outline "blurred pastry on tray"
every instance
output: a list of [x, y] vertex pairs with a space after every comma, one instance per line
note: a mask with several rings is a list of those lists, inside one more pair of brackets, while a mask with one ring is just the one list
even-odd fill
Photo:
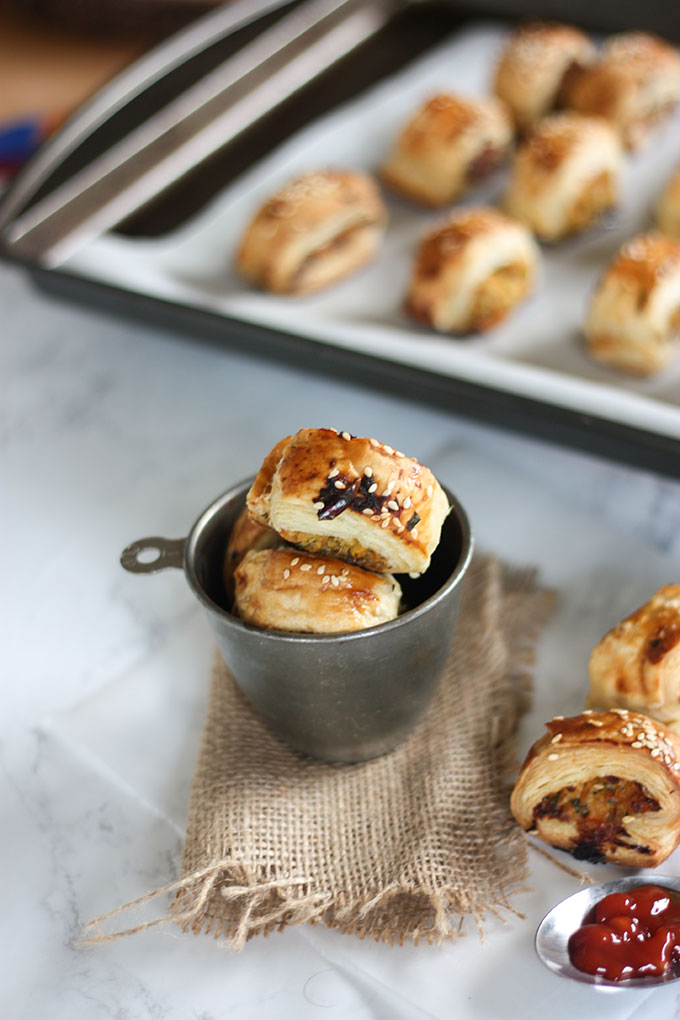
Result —
[[640, 32], [632, 32], [613, 36], [606, 40], [598, 62], [573, 76], [565, 88], [565, 102], [569, 107], [580, 112], [604, 117], [617, 128], [627, 148], [636, 149], [645, 142], [649, 133], [680, 102], [680, 54], [678, 50], [655, 36]]
[[532, 289], [536, 278], [540, 255], [532, 235], [524, 225], [492, 207], [476, 207], [455, 213], [422, 240], [415, 258], [406, 305], [407, 313], [440, 331], [463, 334], [488, 330], [503, 320]]
[[593, 649], [589, 662], [590, 686], [587, 705], [592, 708], [623, 708], [644, 713], [680, 733], [680, 584], [668, 584], [656, 591], [650, 599], [607, 633]]
[[656, 205], [655, 212], [656, 224], [661, 232], [675, 239], [680, 241], [680, 169], [678, 169], [671, 178], [662, 192]]
[[475, 99], [440, 93], [429, 99], [400, 132], [388, 157], [381, 168], [380, 175], [386, 185], [409, 198], [431, 206], [441, 206], [452, 202], [485, 177], [504, 160], [513, 135], [511, 120], [504, 104], [492, 97]]
[[373, 260], [383, 239], [387, 221], [387, 211], [375, 181], [368, 174], [352, 171], [329, 170], [307, 173], [288, 183], [267, 200], [254, 216], [243, 237], [236, 258], [236, 267], [241, 274], [261, 288], [281, 294], [300, 295], [315, 291], [336, 282]]
[[642, 376], [651, 375], [665, 368], [676, 355], [680, 337], [680, 243], [660, 233], [652, 232], [636, 236], [623, 246], [606, 269], [595, 290], [586, 316], [585, 331], [588, 353], [596, 360], [625, 372]]
[[337, 559], [306, 554], [292, 548], [282, 548], [248, 552], [235, 571], [235, 611], [244, 622], [261, 628], [308, 633], [334, 633], [364, 629], [391, 621], [400, 614], [401, 587], [392, 575], [375, 573]]
[[563, 111], [544, 119], [517, 150], [511, 170], [509, 187], [505, 199], [505, 210], [526, 225], [542, 240], [553, 242], [592, 226], [605, 211], [615, 206], [619, 198], [623, 154], [617, 132], [603, 119]]
[[589, 38], [580, 30], [565, 24], [542, 22], [528, 22], [518, 27], [509, 37], [495, 69], [493, 88], [496, 95], [507, 104], [518, 127], [522, 132], [532, 127], [558, 105], [566, 83], [575, 72], [588, 66], [595, 60], [596, 50]]
[[578, 859], [634, 867], [654, 867], [665, 861], [680, 842], [680, 736], [663, 725], [637, 713], [619, 709], [600, 713], [588, 712], [569, 718], [557, 716], [546, 724], [547, 734], [534, 743], [525, 760], [511, 796], [511, 811], [522, 828], [550, 845], [568, 852]]
[[284, 540], [310, 553], [346, 560], [378, 573], [424, 573], [440, 540], [441, 527], [449, 511], [448, 499], [430, 469], [375, 439], [359, 437], [329, 429], [304, 429], [280, 442], [264, 462], [247, 496], [247, 508], [253, 520], [276, 531]]

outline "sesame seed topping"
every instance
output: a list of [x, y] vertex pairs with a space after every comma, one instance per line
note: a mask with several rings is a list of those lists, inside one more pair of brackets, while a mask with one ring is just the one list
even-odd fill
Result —
[[409, 572], [408, 576], [412, 579], [416, 579], [420, 578], [421, 574], [421, 573], [416, 571], [414, 572]]
[[286, 568], [285, 570], [284, 568], [283, 575], [284, 579], [288, 579], [290, 576], [290, 569]]
[[381, 526], [381, 528], [385, 528], [389, 526], [390, 522], [390, 521], [389, 517], [382, 519]]
[[640, 732], [637, 734], [638, 740], [644, 740], [644, 739], [646, 735], [644, 731], [642, 732]]
[[661, 752], [660, 748], [654, 746], [651, 750], [651, 756], [655, 758], [660, 756]]
[[300, 559], [298, 556], [295, 556], [291, 562], [291, 566], [294, 566], [298, 564]]
[[397, 450], [396, 452], [395, 450], [396, 456], [400, 457], [404, 457], [405, 456], [402, 451]]
[[638, 741], [634, 741], [631, 745], [633, 748], [641, 748], [644, 746], [642, 742]]
[[403, 502], [403, 506], [406, 510], [407, 509], [411, 506], [412, 502], [411, 498], [407, 496], [404, 500]]
[[417, 538], [418, 537], [418, 533], [417, 528], [413, 528], [412, 530], [411, 528], [411, 534], [413, 538]]
[[324, 574], [325, 570], [325, 564], [321, 564], [317, 569], [317, 574], [320, 575]]
[[344, 490], [346, 487], [345, 483], [341, 481], [336, 480], [334, 483], [334, 487], [339, 490]]
[[336, 467], [329, 472], [327, 476], [329, 480], [334, 478], [335, 477], [339, 474], [339, 469]]
[[365, 508], [361, 511], [363, 515], [369, 516], [373, 516], [373, 511], [369, 508]]
[[552, 745], [558, 742], [563, 739], [563, 735], [560, 731], [552, 737], [551, 741]]
[[337, 576], [334, 575], [330, 577], [331, 582], [334, 587], [339, 587], [339, 580]]
[[349, 433], [345, 431], [344, 431], [340, 433], [341, 438], [347, 441], [348, 441], [352, 438], [351, 437]]
[[373, 476], [373, 471], [371, 467], [370, 466], [366, 466], [363, 472], [365, 476], [369, 478]]
[[378, 490], [376, 489], [378, 488], [377, 483], [374, 482], [369, 488], [368, 491], [369, 494], [371, 494]]
[[391, 493], [391, 491], [394, 486], [394, 481], [390, 480], [384, 490], [384, 495], [387, 496]]
[[376, 440], [373, 438], [369, 438], [369, 444], [374, 448], [378, 448], [380, 447], [380, 443]]
[[323, 501], [315, 501], [313, 505], [315, 509], [323, 509], [324, 505]]
[[312, 568], [311, 564], [307, 563], [303, 563], [300, 567], [301, 572], [302, 571], [310, 571]]
[[584, 714], [588, 715], [593, 714], [593, 710], [591, 709], [585, 709], [583, 713]]
[[556, 715], [552, 718], [555, 720], [563, 720], [565, 716], [561, 715]]
[[393, 510], [399, 510], [399, 505], [396, 500], [389, 500], [387, 504], [388, 507]]
[[601, 727], [605, 724], [600, 720], [589, 720], [589, 724], [596, 727]]
[[630, 815], [625, 815], [622, 819], [622, 823], [628, 824], [633, 821], [634, 821], [634, 816]]
[[347, 577], [349, 574], [349, 569], [347, 568], [343, 568], [341, 571], [341, 576], [343, 577]]
[[620, 708], [614, 708], [612, 711], [615, 713], [625, 717], [629, 714], [628, 710]]
[[326, 585], [330, 584], [331, 579], [330, 575], [325, 575], [322, 579], [322, 583]]
[[401, 532], [406, 529], [402, 522], [397, 518], [396, 517], [394, 522], [396, 527], [399, 532]]
[[558, 754], [548, 754], [547, 759], [549, 761], [554, 761], [558, 760]]
[[383, 451], [389, 455], [394, 455], [395, 452], [393, 448], [387, 445], [383, 444]]

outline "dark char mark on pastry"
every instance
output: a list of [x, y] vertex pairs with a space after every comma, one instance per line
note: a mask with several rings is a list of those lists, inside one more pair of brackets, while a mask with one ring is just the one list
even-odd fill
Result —
[[[391, 497], [378, 494], [374, 491], [377, 487], [372, 476], [363, 475], [350, 482], [347, 478], [339, 474], [328, 478], [326, 484], [320, 491], [315, 499], [315, 503], [324, 504], [317, 511], [318, 520], [331, 520], [336, 518], [349, 507], [357, 513], [369, 508], [373, 513], [379, 514], [387, 501]], [[416, 525], [409, 523], [408, 528]], [[333, 460], [330, 467], [334, 466]]]

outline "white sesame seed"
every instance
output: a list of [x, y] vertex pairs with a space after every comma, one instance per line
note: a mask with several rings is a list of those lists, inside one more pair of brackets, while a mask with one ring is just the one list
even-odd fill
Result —
[[397, 450], [396, 452], [395, 450], [396, 456], [400, 457], [404, 457], [405, 456], [402, 451]]
[[330, 577], [331, 582], [334, 587], [338, 587], [339, 585], [339, 580], [337, 576], [334, 575]]
[[284, 579], [288, 579], [290, 576], [290, 569], [286, 568], [285, 570], [284, 568], [283, 575]]
[[349, 569], [347, 568], [343, 568], [341, 571], [341, 576], [343, 577], [347, 577], [349, 574]]
[[300, 559], [297, 555], [291, 562], [291, 566], [294, 566], [298, 564]]
[[638, 741], [634, 741], [631, 745], [633, 748], [641, 748], [644, 746], [642, 742]]
[[349, 433], [345, 431], [344, 431], [340, 433], [341, 438], [342, 438], [347, 441], [348, 441], [352, 438], [351, 437]]
[[554, 761], [558, 760], [558, 754], [550, 754], [546, 757], [548, 761]]
[[321, 575], [324, 574], [325, 570], [325, 564], [321, 564], [317, 569], [317, 574]]
[[328, 474], [328, 479], [332, 479], [338, 475], [339, 473], [339, 469], [335, 466]]
[[412, 579], [416, 579], [420, 578], [421, 574], [421, 573], [416, 571], [414, 572], [409, 572], [408, 576]]
[[622, 819], [622, 823], [628, 824], [635, 820], [633, 815], [625, 815]]
[[307, 563], [303, 563], [300, 567], [301, 572], [302, 571], [310, 571], [312, 568], [311, 564]]
[[561, 732], [554, 735], [551, 740], [551, 743], [554, 744], [558, 743], [563, 738], [563, 734]]
[[413, 538], [417, 538], [418, 537], [418, 533], [417, 528], [413, 528], [412, 530], [411, 528], [411, 534]]
[[369, 494], [371, 494], [377, 491], [377, 487], [378, 489], [377, 483], [374, 482], [369, 488], [368, 490]]
[[331, 579], [330, 575], [325, 575], [322, 579], [323, 584], [327, 584], [326, 585], [330, 583]]
[[373, 511], [369, 508], [365, 508], [360, 512], [365, 515], [369, 516], [373, 516]]
[[556, 715], [552, 718], [555, 720], [563, 720], [565, 716], [561, 715]]
[[588, 715], [593, 714], [593, 710], [591, 709], [585, 709], [583, 713], [583, 714]]
[[402, 522], [397, 518], [396, 517], [394, 522], [396, 527], [399, 532], [401, 532], [406, 529]]
[[644, 740], [644, 739], [646, 735], [644, 731], [642, 732], [640, 732], [637, 734], [638, 740]]
[[378, 448], [380, 447], [380, 443], [376, 440], [373, 438], [369, 438], [369, 444], [374, 448]]
[[601, 727], [605, 724], [600, 720], [591, 720], [590, 719], [589, 724], [596, 727]]
[[339, 490], [344, 490], [346, 487], [345, 483], [336, 480], [334, 483], [334, 487]]
[[324, 505], [323, 501], [315, 501], [313, 505], [315, 509], [323, 509]]
[[408, 496], [404, 499], [403, 504], [403, 508], [407, 509], [411, 506], [412, 502], [411, 498]]
[[399, 510], [399, 505], [396, 500], [389, 500], [387, 504], [388, 507], [393, 510]]
[[388, 445], [383, 444], [383, 451], [389, 455], [394, 455], [395, 452], [393, 448]]
[[651, 756], [656, 758], [660, 756], [661, 754], [661, 750], [657, 747], [655, 747], [651, 749]]
[[370, 478], [373, 474], [373, 470], [370, 466], [366, 466], [363, 472], [365, 476]]
[[381, 527], [383, 529], [389, 526], [390, 522], [390, 521], [389, 517], [382, 520]]
[[391, 491], [394, 485], [394, 481], [389, 481], [384, 491], [384, 495], [387, 496], [391, 493]]

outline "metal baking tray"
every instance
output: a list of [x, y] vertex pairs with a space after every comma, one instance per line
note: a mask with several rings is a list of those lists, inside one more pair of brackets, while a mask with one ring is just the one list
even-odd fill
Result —
[[[334, 23], [328, 40], [311, 39], [319, 59], [303, 67], [299, 84], [271, 112], [239, 124], [228, 144], [198, 155], [185, 145], [181, 160], [168, 158], [170, 184], [158, 173], [132, 215], [121, 218], [125, 203], [112, 210], [102, 200], [101, 181], [95, 176], [83, 225], [70, 248], [60, 249], [65, 217], [55, 199], [108, 158], [135, 131], [143, 133], [169, 105], [195, 92], [294, 17], [306, 17], [310, 2], [299, 5], [268, 4], [263, 19], [252, 20], [256, 5], [236, 2], [184, 30], [101, 92], [21, 174], [0, 210], [4, 256], [24, 266], [36, 284], [53, 295], [185, 332], [191, 336], [296, 365], [303, 371], [334, 375], [370, 389], [389, 391], [489, 423], [680, 478], [680, 374], [666, 376], [660, 385], [622, 382], [597, 368], [596, 378], [581, 378], [568, 367], [528, 360], [512, 349], [513, 338], [538, 312], [530, 306], [515, 321], [508, 334], [461, 343], [413, 329], [395, 314], [376, 324], [367, 312], [365, 288], [384, 286], [384, 277], [344, 283], [334, 296], [280, 305], [267, 296], [215, 292], [215, 272], [229, 261], [229, 237], [220, 253], [209, 221], [238, 222], [280, 174], [303, 165], [318, 150], [317, 164], [361, 158], [355, 135], [369, 139], [398, 122], [420, 88], [432, 87], [444, 63], [452, 61], [474, 92], [478, 53], [485, 63], [504, 23], [480, 19], [490, 13], [484, 5], [414, 4], [355, 4], [351, 29]], [[680, 28], [663, 5], [632, 14], [619, 4], [564, 5], [555, 0], [530, 13], [577, 20], [594, 33], [636, 27], [659, 31], [670, 39]], [[643, 202], [603, 229], [546, 256], [554, 278], [562, 259], [576, 266], [599, 259], [645, 219]], [[657, 187], [665, 168], [645, 155], [634, 159], [631, 189]], [[414, 237], [428, 219], [397, 203], [392, 212], [401, 237]], [[680, 159], [680, 121], [676, 120], [665, 133], [662, 163]], [[202, 245], [216, 265], [203, 279], [188, 269]], [[133, 186], [150, 177], [136, 155], [127, 174]], [[123, 266], [131, 259], [149, 270], [128, 278]], [[281, 68], [266, 67], [262, 79], [269, 87]], [[505, 3], [506, 24], [524, 5]], [[338, 314], [338, 310], [356, 300], [357, 314]], [[337, 17], [330, 0], [321, 15]], [[298, 49], [282, 67], [285, 72], [300, 55]], [[450, 74], [444, 85], [455, 89], [458, 80]], [[231, 17], [237, 31], [223, 29]]]

